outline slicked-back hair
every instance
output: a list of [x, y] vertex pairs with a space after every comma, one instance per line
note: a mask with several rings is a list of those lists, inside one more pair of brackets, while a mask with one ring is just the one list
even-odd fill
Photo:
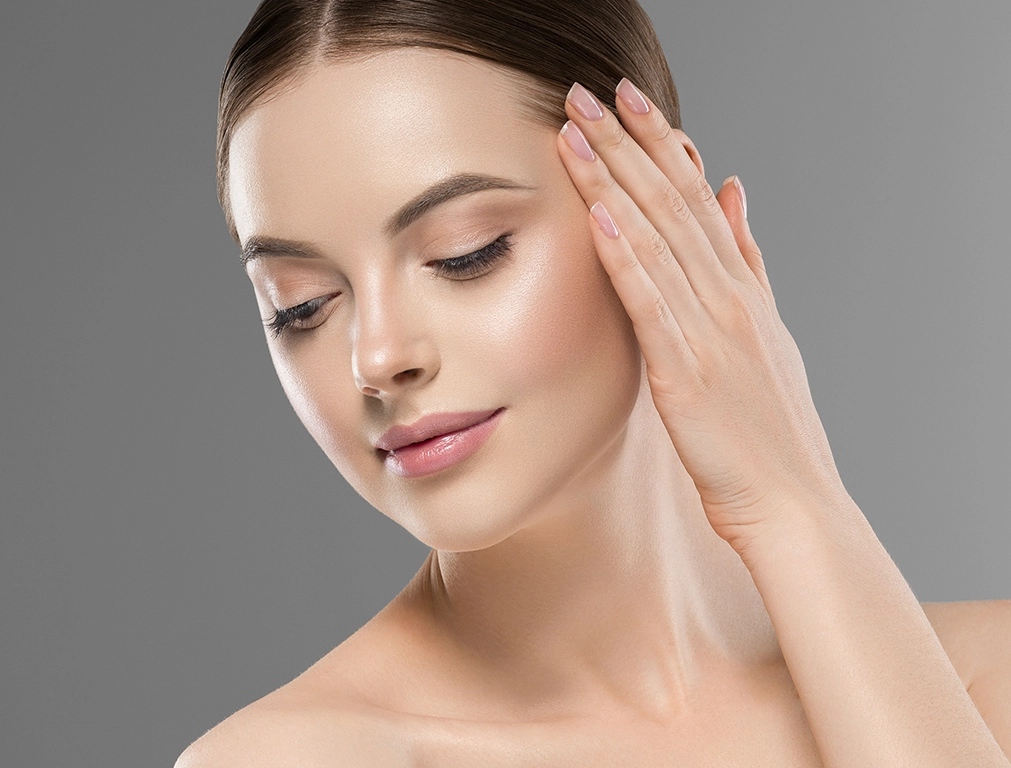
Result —
[[680, 128], [678, 97], [671, 73], [649, 18], [636, 0], [262, 0], [229, 55], [220, 86], [217, 141], [217, 192], [231, 235], [239, 243], [228, 197], [228, 160], [231, 137], [240, 119], [257, 101], [305, 69], [320, 63], [352, 59], [391, 48], [420, 47], [441, 49], [472, 56], [526, 76], [533, 87], [522, 92], [523, 105], [532, 120], [557, 129], [565, 122], [564, 99], [572, 83], [578, 81], [591, 90], [614, 112], [614, 87], [625, 76], [645, 91], [661, 110], [672, 127]]

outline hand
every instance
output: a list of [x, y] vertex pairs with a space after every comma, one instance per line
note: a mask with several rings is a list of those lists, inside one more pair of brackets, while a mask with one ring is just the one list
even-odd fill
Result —
[[559, 153], [575, 185], [590, 208], [589, 220], [598, 254], [634, 326], [646, 364], [653, 400], [678, 454], [697, 488], [709, 521], [717, 533], [740, 553], [756, 535], [809, 502], [848, 500], [813, 403], [799, 349], [778, 314], [761, 255], [745, 218], [743, 187], [727, 181], [716, 196], [705, 178], [701, 158], [687, 134], [671, 128], [654, 104], [624, 79], [617, 88], [619, 120], [584, 88], [575, 85], [565, 105], [570, 119], [558, 139]]

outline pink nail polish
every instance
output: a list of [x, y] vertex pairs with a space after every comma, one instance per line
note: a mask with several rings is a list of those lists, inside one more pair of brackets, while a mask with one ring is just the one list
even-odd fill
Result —
[[622, 78], [616, 88], [616, 93], [632, 112], [640, 115], [648, 113], [649, 109], [649, 105], [641, 91], [626, 78]]
[[582, 159], [588, 161], [594, 160], [595, 156], [585, 137], [576, 124], [569, 120], [562, 126], [561, 133], [567, 143], [576, 155]]
[[721, 189], [728, 184], [731, 184], [734, 188], [739, 198], [745, 218], [747, 218], [747, 202], [742, 183], [737, 175], [733, 175], [726, 178], [721, 185]]
[[734, 183], [740, 197], [743, 211], [745, 219], [747, 219], [747, 201], [745, 191], [743, 185], [738, 176], [734, 175]]
[[604, 114], [602, 109], [593, 95], [584, 87], [578, 83], [574, 83], [569, 92], [567, 98], [582, 116], [589, 120], [597, 120], [602, 118]]
[[612, 239], [617, 239], [619, 235], [617, 228], [602, 202], [598, 201], [590, 209], [591, 213], [599, 226], [606, 236]]

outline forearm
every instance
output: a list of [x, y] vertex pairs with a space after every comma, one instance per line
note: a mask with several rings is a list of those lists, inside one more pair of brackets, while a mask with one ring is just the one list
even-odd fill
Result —
[[785, 522], [752, 542], [744, 556], [773, 623], [783, 652], [826, 766], [837, 768], [909, 767], [924, 768], [963, 766], [1007, 768], [1008, 762], [973, 704], [909, 586], [853, 501], [849, 500], [827, 507], [802, 509], [781, 518]]

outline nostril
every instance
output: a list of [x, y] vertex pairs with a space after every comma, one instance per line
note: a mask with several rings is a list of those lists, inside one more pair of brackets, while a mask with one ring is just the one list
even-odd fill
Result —
[[396, 383], [403, 383], [418, 378], [421, 374], [421, 368], [413, 368], [402, 371], [394, 376], [393, 378]]

